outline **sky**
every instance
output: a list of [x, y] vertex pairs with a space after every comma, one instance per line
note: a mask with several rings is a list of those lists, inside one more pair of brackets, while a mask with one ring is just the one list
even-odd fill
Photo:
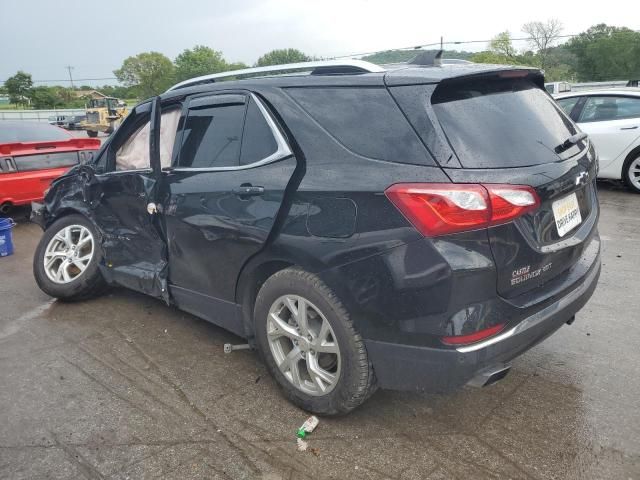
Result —
[[[126, 57], [145, 51], [159, 51], [172, 59], [183, 50], [201, 44], [222, 51], [227, 61], [253, 64], [261, 54], [276, 48], [297, 48], [310, 55], [328, 57], [434, 43], [443, 36], [445, 41], [485, 40], [507, 29], [515, 37], [524, 36], [520, 29], [525, 22], [557, 18], [563, 23], [565, 34], [578, 33], [597, 23], [640, 29], [640, 15], [631, 15], [629, 8], [609, 7], [610, 2], [583, 0], [578, 9], [575, 2], [540, 0], [534, 2], [475, 0], [436, 1], [422, 0], [231, 0], [110, 0], [99, 2], [83, 0], [0, 0], [0, 82], [21, 69], [32, 74], [34, 81], [68, 79], [67, 65], [73, 66], [72, 74], [75, 79], [113, 77], [113, 70], [120, 67]], [[487, 45], [478, 43], [445, 47], [471, 51], [483, 50]], [[98, 85], [112, 82], [79, 80], [75, 83]], [[517, 42], [516, 47], [525, 49], [525, 42]]]

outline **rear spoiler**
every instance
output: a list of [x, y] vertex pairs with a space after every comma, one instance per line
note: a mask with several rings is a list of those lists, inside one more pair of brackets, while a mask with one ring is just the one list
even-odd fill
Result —
[[475, 79], [522, 78], [526, 78], [534, 83], [537, 87], [544, 88], [544, 73], [538, 69], [524, 66], [514, 66], [468, 63], [470, 64], [450, 64], [426, 67], [419, 64], [408, 64], [405, 68], [391, 69], [384, 76], [386, 87], [447, 83], [471, 81]]
[[7, 143], [0, 144], [0, 155], [19, 155], [22, 153], [31, 153], [35, 150], [73, 151], [78, 150], [96, 150], [100, 148], [101, 142], [99, 139], [89, 138], [71, 138], [67, 140], [49, 141], [23, 142]]
[[541, 89], [544, 89], [544, 76], [543, 72], [537, 69], [527, 68], [519, 68], [515, 67], [511, 69], [502, 69], [491, 71], [492, 70], [465, 75], [458, 76], [442, 79], [441, 84], [449, 84], [462, 83], [472, 81], [498, 79], [521, 79], [525, 78], [529, 80]]

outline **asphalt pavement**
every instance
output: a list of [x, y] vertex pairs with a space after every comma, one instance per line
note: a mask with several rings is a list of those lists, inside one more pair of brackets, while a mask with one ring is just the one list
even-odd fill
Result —
[[640, 196], [605, 183], [599, 186], [602, 210], [600, 230], [603, 241], [603, 267], [598, 289], [571, 326], [567, 326], [514, 362], [513, 370], [503, 381], [480, 390], [465, 389], [448, 396], [378, 391], [365, 405], [343, 418], [322, 418], [304, 453], [296, 451], [295, 432], [308, 415], [284, 400], [254, 351], [223, 352], [223, 343], [241, 341], [222, 329], [142, 295], [118, 289], [90, 302], [56, 303], [37, 288], [32, 275], [32, 255], [42, 231], [36, 225], [21, 221], [14, 231], [15, 255], [0, 259], [0, 479], [146, 478], [183, 479], [450, 479], [640, 479], [640, 300], [637, 269], [640, 264]]

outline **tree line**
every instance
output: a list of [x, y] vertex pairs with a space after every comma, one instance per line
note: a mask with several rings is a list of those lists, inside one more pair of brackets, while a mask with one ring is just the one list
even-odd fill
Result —
[[[223, 57], [223, 53], [202, 45], [198, 45], [190, 49], [186, 49], [175, 58], [173, 62], [160, 52], [145, 52], [125, 59], [120, 69], [115, 70], [114, 74], [120, 83], [132, 89], [137, 93], [139, 98], [146, 98], [161, 93], [174, 84], [185, 80], [203, 75], [248, 68], [246, 64], [239, 62], [230, 63]], [[289, 48], [272, 50], [259, 58], [254, 66], [266, 66], [310, 61], [314, 58], [296, 49]]]
[[[228, 62], [220, 51], [202, 45], [198, 45], [190, 49], [186, 49], [172, 61], [161, 52], [145, 52], [126, 58], [120, 68], [113, 72], [119, 82], [119, 86], [106, 85], [96, 88], [84, 85], [74, 89], [59, 86], [34, 86], [32, 76], [28, 73], [20, 71], [5, 81], [0, 93], [8, 94], [10, 103], [20, 106], [30, 106], [37, 109], [56, 108], [62, 107], [71, 108], [84, 108], [85, 100], [76, 95], [77, 90], [97, 90], [106, 95], [121, 98], [138, 99], [151, 97], [165, 91], [175, 83], [191, 78], [208, 74], [247, 68], [246, 64], [239, 62]], [[314, 59], [295, 48], [273, 50], [261, 56], [254, 66], [263, 66], [310, 61]]]
[[524, 25], [521, 30], [529, 36], [528, 47], [520, 51], [514, 47], [512, 37], [509, 31], [501, 32], [490, 41], [487, 49], [471, 56], [470, 60], [479, 63], [491, 63], [535, 66], [544, 70], [547, 81], [556, 81], [585, 82], [615, 80], [640, 80], [640, 33], [625, 27], [618, 27], [601, 24], [595, 25], [577, 35], [573, 36], [566, 42], [558, 44], [563, 32], [562, 24], [557, 20], [550, 20], [546, 22], [531, 22]]
[[[547, 81], [582, 81], [635, 80], [640, 79], [640, 33], [625, 27], [618, 27], [601, 24], [596, 25], [560, 44], [564, 27], [557, 19], [525, 23], [520, 29], [527, 35], [526, 47], [519, 50], [514, 45], [514, 39], [509, 31], [498, 33], [488, 44], [484, 51], [474, 53], [465, 51], [446, 50], [443, 57], [464, 59], [479, 63], [505, 64], [534, 66], [543, 69]], [[159, 94], [177, 82], [202, 75], [246, 68], [244, 63], [226, 61], [222, 52], [203, 45], [198, 45], [180, 53], [173, 61], [162, 53], [151, 51], [128, 57], [114, 73], [120, 85], [99, 87], [102, 93], [121, 98], [146, 98]], [[82, 107], [85, 100], [77, 98], [72, 89], [61, 87], [34, 86], [30, 74], [21, 71], [4, 82], [4, 90], [9, 94], [11, 103], [19, 105], [31, 104], [34, 108], [71, 107]], [[315, 58], [293, 48], [270, 51], [259, 58], [253, 66], [265, 66], [309, 61]], [[406, 62], [416, 55], [416, 50], [390, 50], [366, 56], [362, 59], [379, 64]], [[82, 89], [91, 89], [83, 85]]]

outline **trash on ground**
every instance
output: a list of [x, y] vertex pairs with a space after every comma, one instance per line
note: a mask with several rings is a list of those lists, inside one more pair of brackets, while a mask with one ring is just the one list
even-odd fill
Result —
[[296, 432], [297, 437], [301, 439], [305, 438], [307, 434], [312, 433], [319, 423], [319, 419], [315, 416], [310, 416], [302, 425]]
[[297, 438], [297, 450], [302, 452], [307, 450], [308, 446], [308, 443], [301, 438]]

